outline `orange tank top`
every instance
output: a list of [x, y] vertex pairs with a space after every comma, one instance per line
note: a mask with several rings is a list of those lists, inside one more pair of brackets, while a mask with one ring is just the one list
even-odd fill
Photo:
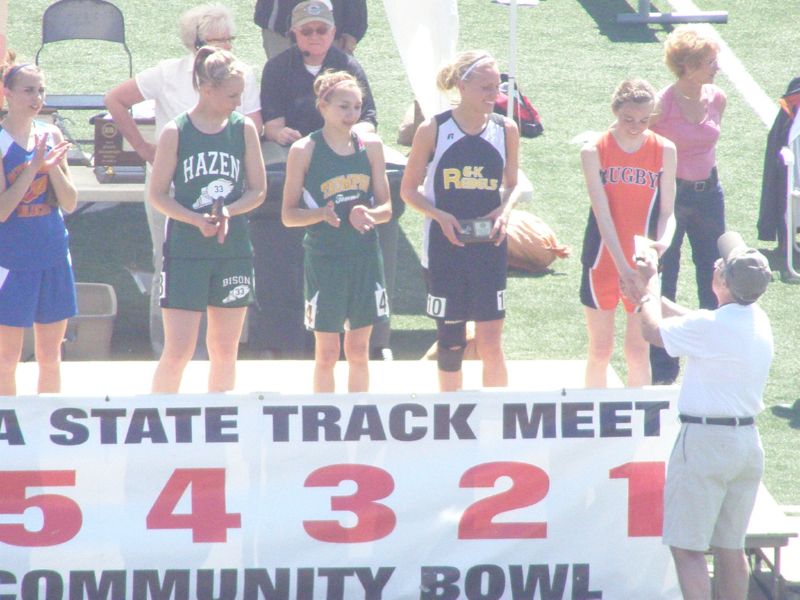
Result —
[[663, 169], [663, 138], [649, 130], [645, 134], [645, 140], [635, 152], [630, 153], [623, 150], [618, 144], [611, 131], [607, 131], [598, 141], [597, 146], [601, 167], [600, 175], [608, 201], [611, 215], [621, 244], [626, 256], [630, 259], [633, 253], [633, 235], [655, 236], [658, 219], [660, 182]]

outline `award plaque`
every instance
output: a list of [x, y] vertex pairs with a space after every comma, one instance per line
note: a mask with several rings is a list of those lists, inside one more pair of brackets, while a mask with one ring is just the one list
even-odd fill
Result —
[[492, 219], [485, 218], [481, 219], [459, 220], [461, 230], [458, 236], [460, 241], [464, 243], [484, 243], [493, 241], [494, 238], [491, 236], [493, 225]]

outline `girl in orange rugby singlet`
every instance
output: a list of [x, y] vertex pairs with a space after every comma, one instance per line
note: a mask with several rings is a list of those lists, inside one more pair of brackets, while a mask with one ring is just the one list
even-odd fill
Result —
[[656, 93], [647, 81], [634, 79], [621, 82], [612, 97], [612, 110], [616, 118], [608, 131], [582, 149], [581, 160], [592, 207], [584, 241], [582, 257], [583, 269], [580, 296], [585, 308], [589, 340], [586, 376], [586, 387], [606, 387], [606, 370], [613, 352], [615, 311], [619, 300], [623, 301], [627, 316], [624, 350], [628, 370], [627, 385], [634, 386], [650, 385], [648, 346], [640, 334], [638, 307], [643, 294], [633, 263], [634, 235], [647, 236], [660, 256], [669, 245], [674, 231], [673, 209], [675, 189], [676, 153], [673, 143], [647, 129]]

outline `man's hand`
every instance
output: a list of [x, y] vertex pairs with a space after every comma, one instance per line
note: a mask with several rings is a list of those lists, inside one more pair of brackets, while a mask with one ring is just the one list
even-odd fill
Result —
[[288, 127], [284, 127], [278, 132], [277, 137], [277, 143], [283, 146], [288, 146], [299, 140], [302, 136], [299, 131]]

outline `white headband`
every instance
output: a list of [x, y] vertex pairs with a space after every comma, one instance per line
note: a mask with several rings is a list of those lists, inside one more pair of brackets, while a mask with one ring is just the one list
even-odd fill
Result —
[[460, 79], [462, 81], [466, 80], [473, 70], [481, 63], [487, 60], [492, 60], [492, 57], [489, 55], [482, 55], [474, 61], [470, 65], [465, 71], [462, 75]]

